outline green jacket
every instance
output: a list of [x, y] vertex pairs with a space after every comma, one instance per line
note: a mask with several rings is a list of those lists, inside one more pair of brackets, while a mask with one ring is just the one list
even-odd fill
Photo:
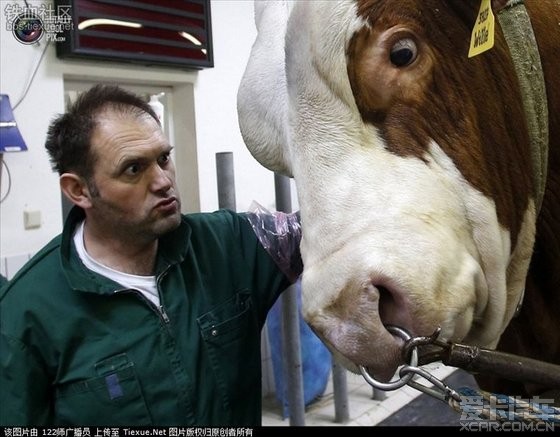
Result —
[[259, 425], [261, 421], [261, 331], [268, 311], [278, 296], [290, 283], [259, 242], [245, 215], [222, 210], [214, 213], [186, 215], [178, 229], [160, 239], [156, 268], [157, 282], [162, 306], [157, 308], [136, 291], [124, 289], [116, 283], [85, 268], [76, 253], [71, 234], [84, 213], [76, 207], [70, 214], [62, 234], [51, 241], [22, 268], [0, 295], [0, 425], [163, 425]]

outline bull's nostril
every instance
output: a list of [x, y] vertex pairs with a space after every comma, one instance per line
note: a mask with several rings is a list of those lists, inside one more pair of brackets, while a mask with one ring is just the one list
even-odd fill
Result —
[[379, 293], [379, 316], [381, 321], [384, 326], [391, 325], [406, 329], [410, 331], [412, 329], [410, 317], [406, 303], [406, 299], [399, 292], [384, 286], [377, 286]]
[[379, 313], [381, 321], [385, 325], [391, 324], [392, 321], [387, 319], [395, 311], [396, 304], [391, 292], [386, 288], [382, 286], [377, 286], [379, 293]]

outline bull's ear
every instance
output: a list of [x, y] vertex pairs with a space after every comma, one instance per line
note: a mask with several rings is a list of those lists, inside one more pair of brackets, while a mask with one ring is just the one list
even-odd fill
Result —
[[238, 118], [241, 132], [246, 145], [256, 160], [268, 169], [292, 177], [289, 155], [288, 132], [288, 97], [285, 70], [284, 45], [287, 23], [291, 9], [290, 2], [280, 1], [255, 1], [255, 18], [257, 30], [257, 37], [251, 51], [247, 66], [239, 87], [237, 99]]
[[[291, 165], [288, 154], [289, 150], [286, 138], [287, 123], [277, 124], [278, 119], [284, 118], [277, 113], [268, 113], [267, 109], [254, 100], [247, 98], [247, 94], [240, 88], [238, 95], [238, 116], [241, 133], [244, 141], [248, 149], [256, 160], [262, 165], [272, 171], [292, 177]], [[249, 81], [244, 80], [243, 84], [249, 84]], [[275, 111], [271, 107], [269, 111]], [[259, 95], [253, 98], [259, 98]]]

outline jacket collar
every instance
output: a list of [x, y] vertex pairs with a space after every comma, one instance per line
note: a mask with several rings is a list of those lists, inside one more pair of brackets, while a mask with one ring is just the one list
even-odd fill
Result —
[[[86, 268], [80, 260], [73, 243], [73, 235], [76, 227], [85, 217], [85, 213], [81, 208], [74, 206], [69, 213], [64, 225], [61, 239], [60, 258], [62, 269], [71, 287], [76, 290], [96, 292], [102, 294], [111, 294], [123, 287], [113, 281]], [[156, 275], [158, 276], [170, 267], [183, 261], [190, 246], [191, 229], [183, 217], [179, 227], [160, 238], [156, 263]]]

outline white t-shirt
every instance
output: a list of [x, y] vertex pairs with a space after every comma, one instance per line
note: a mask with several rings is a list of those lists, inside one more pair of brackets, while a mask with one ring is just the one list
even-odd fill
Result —
[[87, 252], [85, 248], [83, 234], [85, 221], [82, 221], [76, 228], [73, 239], [77, 252], [81, 260], [87, 268], [108, 278], [118, 283], [124, 287], [130, 289], [134, 289], [138, 291], [159, 308], [160, 301], [156, 283], [156, 278], [154, 275], [146, 276], [134, 275], [120, 272], [102, 264], [91, 257]]

